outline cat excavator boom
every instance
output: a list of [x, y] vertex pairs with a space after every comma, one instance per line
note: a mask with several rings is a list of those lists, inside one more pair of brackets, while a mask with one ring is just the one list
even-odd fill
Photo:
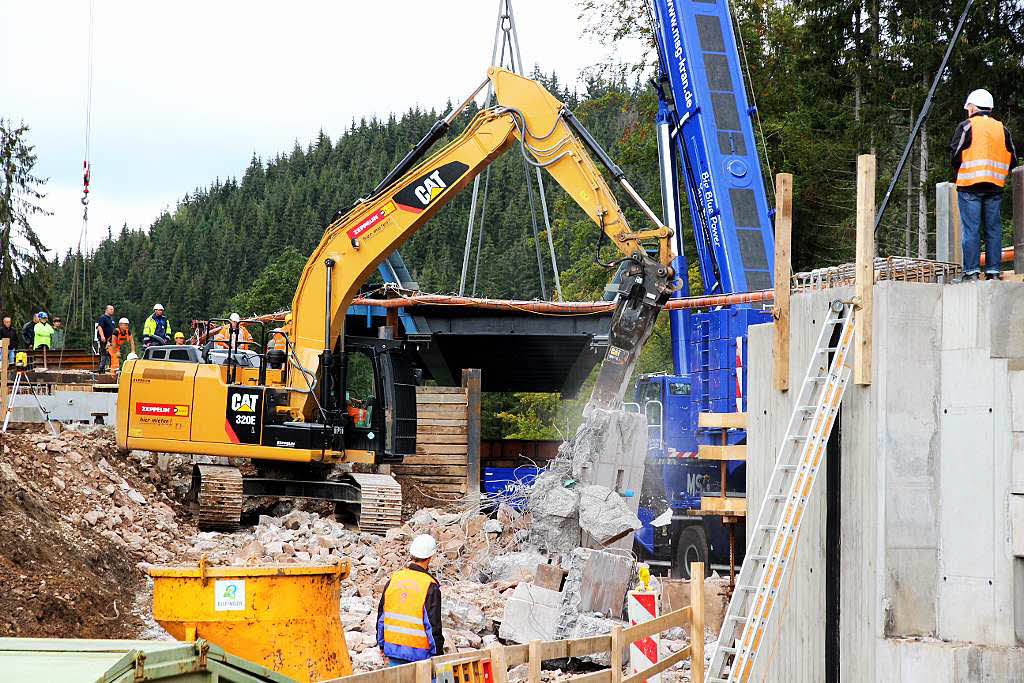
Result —
[[[590, 404], [604, 409], [620, 403], [638, 354], [675, 285], [673, 237], [572, 113], [538, 83], [494, 66], [472, 96], [434, 127], [373, 191], [333, 219], [304, 268], [295, 293], [285, 347], [224, 353], [222, 364], [207, 346], [199, 357], [155, 359], [149, 356], [125, 364], [119, 382], [118, 443], [122, 448], [248, 458], [264, 476], [242, 479], [234, 468], [210, 464], [197, 466], [193, 477], [201, 522], [210, 529], [237, 526], [242, 495], [307, 495], [360, 506], [360, 524], [366, 528], [386, 527], [397, 486], [387, 477], [341, 482], [324, 482], [324, 470], [338, 462], [389, 463], [415, 453], [415, 379], [401, 342], [344, 336], [345, 313], [360, 287], [383, 261], [498, 156], [515, 145], [532, 165], [544, 168], [598, 226], [622, 255], [613, 265], [625, 264], [609, 337], [609, 345]], [[441, 139], [453, 121], [488, 83], [494, 88], [496, 106], [479, 111], [460, 135], [429, 156], [428, 149]], [[591, 155], [595, 155], [653, 225], [646, 229], [633, 230]], [[352, 388], [359, 381], [370, 387], [354, 411]], [[368, 504], [367, 490], [378, 491], [378, 503]], [[372, 382], [357, 366], [372, 366]]]

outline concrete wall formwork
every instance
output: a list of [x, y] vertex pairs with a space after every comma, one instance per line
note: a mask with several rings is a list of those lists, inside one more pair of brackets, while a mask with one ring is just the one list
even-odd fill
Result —
[[[873, 382], [867, 386], [849, 385], [842, 409], [840, 663], [843, 681], [1024, 681], [1024, 558], [1024, 504], [1024, 283], [993, 282], [946, 286], [889, 282], [876, 284], [873, 324]], [[825, 472], [821, 472], [812, 494], [787, 597], [762, 670], [763, 680], [824, 681]], [[757, 508], [828, 300], [850, 296], [849, 289], [800, 294], [792, 299], [791, 388], [787, 394], [773, 391], [770, 376], [771, 325], [751, 329], [748, 494], [752, 511]]]

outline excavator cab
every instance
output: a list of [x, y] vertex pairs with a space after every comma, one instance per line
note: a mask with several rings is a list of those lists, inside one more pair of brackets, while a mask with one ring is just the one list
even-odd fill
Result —
[[370, 452], [376, 464], [401, 463], [404, 456], [415, 454], [416, 414], [415, 371], [402, 343], [398, 341], [348, 336], [345, 341], [344, 361], [342, 365], [342, 386], [338, 394], [344, 397], [342, 415], [345, 449]]

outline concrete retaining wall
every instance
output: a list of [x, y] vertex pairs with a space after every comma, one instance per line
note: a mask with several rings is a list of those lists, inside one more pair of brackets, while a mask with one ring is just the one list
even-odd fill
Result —
[[[872, 385], [848, 387], [841, 419], [841, 586], [840, 649], [842, 681], [959, 681], [1024, 679], [1024, 560], [1014, 556], [1015, 542], [1024, 556], [1024, 494], [1024, 450], [1024, 283], [994, 282], [947, 286], [888, 282], [876, 285]], [[815, 484], [781, 617], [763, 661], [765, 680], [824, 681], [825, 471]], [[803, 294], [793, 297], [790, 393], [774, 392], [771, 383], [771, 325], [751, 329], [750, 358], [748, 497], [751, 509], [756, 511], [829, 299], [850, 296], [849, 289]]]

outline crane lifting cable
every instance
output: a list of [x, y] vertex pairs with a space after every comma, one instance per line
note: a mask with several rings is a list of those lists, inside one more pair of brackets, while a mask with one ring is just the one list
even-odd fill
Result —
[[[93, 89], [94, 57], [94, 0], [90, 0], [87, 30], [86, 90], [84, 134], [84, 150], [82, 166], [82, 194], [80, 201], [83, 207], [82, 222], [74, 260], [74, 270], [68, 300], [68, 310], [66, 318], [67, 330], [78, 329], [86, 329], [90, 308], [88, 280], [88, 262], [86, 258], [88, 247], [88, 214], [90, 197], [91, 167], [91, 124]], [[63, 360], [63, 347], [60, 360]]]
[[[531, 225], [541, 293], [543, 300], [548, 298], [545, 270], [542, 256], [533, 182], [537, 182], [541, 214], [543, 218], [554, 281], [554, 293], [558, 300], [563, 299], [545, 192], [539, 167], [531, 167], [524, 156], [524, 169], [526, 176]], [[498, 16], [492, 48], [491, 65], [506, 68], [515, 73], [525, 76], [511, 0], [499, 0]], [[472, 291], [476, 295], [480, 259], [483, 243], [484, 219], [486, 213], [487, 195], [490, 173], [489, 167], [485, 175], [485, 189], [478, 220], [477, 211], [480, 177], [474, 178], [466, 240], [459, 289], [459, 295], [465, 294], [470, 258], [473, 246], [473, 235], [474, 223], [479, 221]], [[490, 106], [493, 93], [489, 85], [483, 107]]]

